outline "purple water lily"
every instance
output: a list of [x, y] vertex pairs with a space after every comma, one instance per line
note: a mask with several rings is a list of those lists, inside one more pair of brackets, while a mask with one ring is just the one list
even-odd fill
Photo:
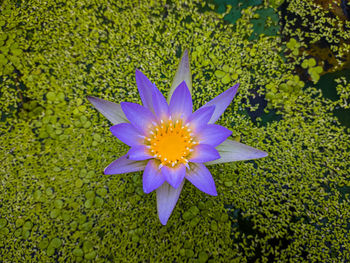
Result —
[[228, 139], [231, 134], [230, 130], [215, 123], [231, 102], [237, 91], [239, 84], [233, 86], [197, 110], [193, 112], [191, 93], [192, 87], [188, 55], [186, 50], [180, 63], [168, 96], [168, 103], [163, 95], [142, 72], [136, 70], [136, 81], [143, 106], [134, 103], [124, 102], [118, 104], [93, 97], [88, 97], [89, 101], [107, 118], [115, 125], [110, 128], [113, 135], [130, 147], [128, 153], [111, 163], [103, 172], [108, 175], [134, 172], [143, 170], [143, 189], [146, 194], [157, 190], [157, 207], [159, 219], [162, 224], [166, 224], [176, 204], [183, 186], [186, 179], [200, 190], [215, 197], [217, 193], [212, 175], [205, 165], [243, 160], [255, 159], [267, 156], [265, 152], [256, 149], [238, 142]]

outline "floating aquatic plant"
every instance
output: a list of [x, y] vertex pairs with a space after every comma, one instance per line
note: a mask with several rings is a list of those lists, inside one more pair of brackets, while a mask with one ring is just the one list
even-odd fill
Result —
[[166, 224], [176, 204], [186, 179], [200, 190], [212, 196], [217, 196], [215, 184], [211, 174], [205, 165], [243, 160], [255, 159], [267, 156], [266, 153], [241, 143], [228, 139], [232, 132], [228, 129], [215, 123], [231, 102], [237, 91], [239, 84], [235, 85], [201, 107], [197, 111], [193, 112], [191, 93], [191, 76], [187, 51], [185, 51], [180, 63], [168, 96], [169, 105], [165, 98], [155, 85], [140, 71], [136, 70], [136, 81], [143, 105], [127, 102], [122, 102], [118, 104], [93, 97], [88, 97], [89, 101], [107, 118], [115, 125], [111, 127], [112, 134], [131, 147], [127, 154], [112, 162], [103, 172], [108, 175], [134, 172], [144, 170], [143, 177], [143, 189], [146, 194], [157, 189], [157, 206], [159, 218], [162, 224]]

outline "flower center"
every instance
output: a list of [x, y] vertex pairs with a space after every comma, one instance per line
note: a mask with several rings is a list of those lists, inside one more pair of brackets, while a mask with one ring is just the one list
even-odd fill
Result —
[[153, 127], [150, 132], [150, 136], [145, 138], [149, 144], [150, 153], [157, 159], [161, 160], [161, 166], [165, 165], [172, 166], [172, 167], [179, 163], [188, 164], [187, 156], [193, 151], [192, 147], [197, 144], [194, 139], [188, 124], [184, 126], [182, 120], [177, 120], [174, 122], [170, 119], [166, 121], [162, 120], [160, 125], [156, 124], [155, 123]]

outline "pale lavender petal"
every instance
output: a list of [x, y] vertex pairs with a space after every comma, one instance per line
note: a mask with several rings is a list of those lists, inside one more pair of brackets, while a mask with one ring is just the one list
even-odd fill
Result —
[[155, 115], [158, 119], [159, 121], [161, 120], [168, 119], [169, 117], [169, 108], [167, 103], [164, 97], [161, 92], [157, 89], [155, 89], [153, 93], [153, 104]]
[[193, 113], [192, 113], [187, 122], [189, 123], [191, 128], [193, 132], [197, 133], [199, 131], [206, 125], [210, 119], [215, 109], [215, 106], [209, 106], [207, 107], [206, 107], [199, 109]]
[[213, 196], [217, 196], [217, 193], [214, 180], [209, 170], [201, 163], [195, 164], [194, 163], [190, 165], [190, 169], [185, 178], [190, 181], [193, 185], [203, 192]]
[[147, 134], [149, 128], [152, 124], [152, 121], [154, 124], [156, 120], [155, 120], [154, 116], [150, 110], [140, 105], [133, 103], [125, 102], [121, 102], [121, 106], [126, 116], [131, 123], [136, 129], [143, 134]]
[[135, 145], [137, 146], [132, 146], [128, 152], [127, 156], [128, 155], [130, 159], [131, 160], [140, 161], [150, 159], [154, 157], [149, 153], [149, 149], [144, 145]]
[[115, 136], [124, 143], [130, 146], [138, 145], [142, 144], [144, 140], [140, 134], [132, 124], [128, 123], [120, 123], [122, 124], [115, 125], [110, 128], [111, 132]]
[[191, 95], [189, 91], [185, 82], [183, 81], [176, 89], [173, 94], [170, 103], [169, 108], [171, 116], [176, 119], [180, 118], [185, 120], [191, 115], [192, 111], [192, 102]]
[[185, 181], [184, 179], [177, 189], [175, 189], [166, 182], [162, 183], [164, 184], [158, 188], [157, 189], [157, 208], [159, 219], [161, 223], [161, 224], [166, 225], [169, 218], [178, 200]]
[[99, 112], [103, 115], [110, 121], [114, 124], [124, 123], [128, 121], [122, 109], [120, 104], [118, 104], [105, 100], [90, 96], [87, 96], [87, 98]]
[[216, 147], [220, 155], [220, 159], [215, 160], [204, 163], [207, 165], [222, 163], [229, 162], [240, 161], [254, 159], [262, 158], [267, 156], [268, 154], [266, 152], [259, 150], [247, 145], [228, 139], [223, 142], [223, 143]]
[[232, 87], [219, 95], [201, 107], [201, 108], [214, 105], [215, 106], [215, 110], [209, 122], [210, 123], [215, 123], [223, 113], [227, 107], [231, 102], [235, 95], [239, 86], [239, 84], [237, 84]]
[[193, 147], [193, 152], [190, 157], [189, 160], [191, 162], [198, 163], [202, 163], [212, 161], [220, 158], [220, 156], [218, 152], [213, 146], [206, 144], [200, 144]]
[[136, 76], [136, 82], [139, 92], [144, 108], [145, 107], [152, 111], [153, 111], [152, 95], [155, 88], [155, 84], [154, 84], [140, 71], [136, 69], [135, 78]]
[[215, 147], [217, 146], [226, 140], [232, 133], [230, 130], [222, 126], [214, 124], [208, 124], [202, 129], [198, 132], [196, 134], [200, 144], [207, 144], [211, 145]]
[[185, 176], [186, 172], [186, 168], [183, 164], [179, 164], [174, 167], [163, 166], [161, 169], [161, 171], [166, 180], [172, 187], [177, 188], [179, 187]]
[[179, 64], [174, 78], [169, 92], [167, 100], [169, 103], [173, 94], [173, 93], [178, 86], [184, 81], [185, 81], [189, 90], [190, 94], [192, 93], [192, 83], [191, 72], [190, 68], [188, 51], [186, 50], [185, 50], [182, 56], [181, 60]]
[[131, 160], [126, 156], [128, 155], [124, 155], [110, 164], [109, 166], [105, 168], [104, 173], [104, 174], [109, 175], [116, 174], [129, 173], [144, 170], [148, 161], [137, 161]]
[[150, 193], [151, 192], [161, 186], [165, 181], [165, 179], [161, 172], [161, 170], [157, 168], [159, 164], [154, 160], [150, 160], [146, 166], [143, 175], [143, 189], [146, 194]]

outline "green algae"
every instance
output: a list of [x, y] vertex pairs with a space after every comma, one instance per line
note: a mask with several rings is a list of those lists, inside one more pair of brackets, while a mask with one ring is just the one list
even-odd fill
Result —
[[[337, 107], [349, 109], [349, 81], [341, 77], [336, 78], [337, 99], [331, 100], [295, 73], [310, 56], [302, 51], [308, 44], [300, 32], [293, 32], [291, 23], [283, 27], [286, 41], [276, 34], [276, 21], [263, 20], [261, 1], [247, 1], [248, 5], [230, 8], [222, 1], [222, 15], [203, 9], [203, 2], [182, 1], [174, 3], [162, 1], [135, 2], [103, 1], [52, 1], [44, 2], [32, 0], [15, 4], [9, 0], [2, 3], [0, 17], [0, 72], [1, 137], [2, 159], [0, 193], [0, 249], [1, 261], [49, 262], [94, 261], [98, 262], [145, 261], [249, 262], [273, 260], [277, 262], [340, 262], [349, 259], [349, 170], [349, 163], [344, 161], [349, 152], [349, 130], [341, 126], [332, 112]], [[140, 102], [134, 78], [135, 67], [140, 69], [164, 92], [168, 91], [181, 53], [187, 47], [191, 54], [195, 109], [237, 82], [241, 83], [238, 94], [219, 122], [232, 130], [235, 137], [245, 143], [268, 152], [270, 157], [260, 160], [210, 166], [219, 195], [210, 198], [187, 182], [167, 226], [161, 226], [156, 216], [155, 193], [143, 194], [141, 173], [106, 176], [102, 171], [109, 163], [127, 151], [126, 147], [110, 134], [108, 121], [91, 107], [85, 98], [89, 94], [116, 102], [125, 101]], [[276, 110], [283, 118], [260, 125], [243, 112], [257, 108], [249, 102], [252, 96], [264, 96], [270, 109]], [[302, 18], [323, 17], [321, 10], [316, 14], [309, 7]], [[266, 34], [258, 24], [273, 27], [271, 34]], [[293, 0], [289, 12], [299, 8]], [[273, 8], [279, 6], [281, 1], [270, 1]], [[322, 32], [328, 35], [333, 30], [325, 27]], [[306, 6], [308, 1], [297, 1]], [[347, 49], [343, 44], [340, 54]]]

